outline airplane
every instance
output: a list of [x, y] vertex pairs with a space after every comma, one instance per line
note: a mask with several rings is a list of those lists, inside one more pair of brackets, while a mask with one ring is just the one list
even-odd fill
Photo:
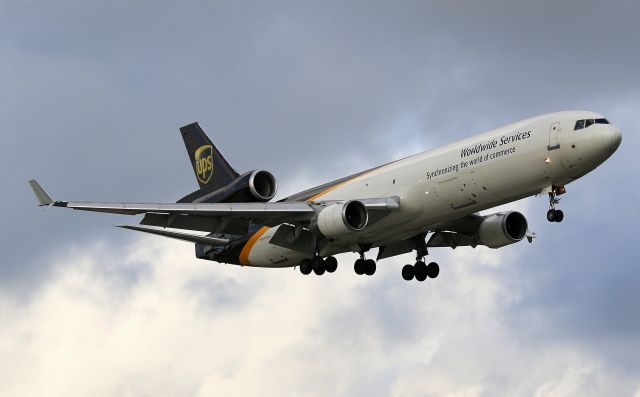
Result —
[[[402, 279], [422, 281], [439, 276], [440, 268], [436, 262], [424, 263], [430, 248], [480, 245], [496, 249], [526, 239], [531, 243], [534, 236], [524, 215], [516, 211], [505, 211], [484, 215], [478, 212], [535, 195], [547, 195], [549, 200], [548, 222], [561, 222], [565, 215], [557, 206], [566, 186], [595, 169], [616, 151], [622, 140], [620, 129], [600, 114], [586, 111], [564, 111], [526, 119], [457, 142], [382, 165], [309, 189], [274, 202], [277, 186], [275, 177], [266, 170], [255, 170], [239, 174], [227, 161], [196, 122], [179, 128], [200, 188], [174, 203], [115, 203], [54, 201], [35, 180], [29, 181], [40, 205], [128, 215], [144, 215], [139, 224], [119, 227], [195, 243], [195, 256], [200, 259], [245, 266], [275, 268], [297, 267], [303, 275], [333, 273], [338, 267], [337, 254], [354, 251], [360, 255], [353, 265], [357, 275], [374, 275], [379, 260], [416, 251], [416, 262], [402, 267]], [[373, 248], [378, 248], [376, 260], [364, 256]]]

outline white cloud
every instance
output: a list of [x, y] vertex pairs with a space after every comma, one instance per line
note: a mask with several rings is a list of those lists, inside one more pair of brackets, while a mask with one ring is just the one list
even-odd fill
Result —
[[598, 360], [575, 346], [544, 344], [516, 336], [504, 320], [504, 309], [519, 296], [499, 276], [502, 268], [517, 258], [524, 246], [516, 246], [501, 252], [485, 249], [434, 252], [442, 267], [441, 278], [423, 283], [404, 283], [399, 274], [401, 264], [410, 260], [408, 256], [381, 262], [375, 277], [356, 277], [351, 269], [352, 254], [341, 257], [341, 267], [335, 275], [304, 277], [294, 270], [242, 268], [192, 259], [192, 246], [144, 236], [125, 248], [103, 243], [71, 250], [52, 267], [58, 270], [28, 304], [0, 299], [0, 395], [40, 396], [165, 395], [324, 395], [469, 396], [502, 394], [587, 395], [630, 387], [630, 381], [610, 374]]

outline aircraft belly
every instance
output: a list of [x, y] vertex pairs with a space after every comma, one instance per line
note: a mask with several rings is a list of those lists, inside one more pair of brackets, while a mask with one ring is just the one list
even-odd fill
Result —
[[254, 244], [249, 254], [249, 258], [250, 266], [259, 267], [267, 267], [276, 268], [297, 266], [299, 263], [305, 256], [304, 254], [299, 252], [271, 244], [269, 242], [277, 230], [278, 226], [273, 228], [269, 228]]

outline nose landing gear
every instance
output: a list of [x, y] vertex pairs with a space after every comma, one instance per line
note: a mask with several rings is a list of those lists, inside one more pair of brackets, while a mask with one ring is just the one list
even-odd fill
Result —
[[564, 215], [562, 210], [553, 209], [549, 209], [547, 213], [547, 220], [550, 222], [560, 222], [564, 219]]
[[549, 194], [549, 202], [550, 208], [547, 212], [547, 220], [550, 222], [561, 222], [564, 218], [563, 211], [555, 208], [556, 204], [558, 204], [560, 200], [557, 196], [566, 193], [564, 186], [553, 186], [551, 190], [548, 194]]

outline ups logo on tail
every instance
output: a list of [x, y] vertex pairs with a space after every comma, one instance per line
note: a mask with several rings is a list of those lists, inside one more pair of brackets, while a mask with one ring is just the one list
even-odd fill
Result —
[[212, 149], [212, 145], [203, 145], [195, 151], [194, 156], [195, 161], [196, 173], [198, 180], [203, 184], [207, 184], [210, 180], [213, 173]]

